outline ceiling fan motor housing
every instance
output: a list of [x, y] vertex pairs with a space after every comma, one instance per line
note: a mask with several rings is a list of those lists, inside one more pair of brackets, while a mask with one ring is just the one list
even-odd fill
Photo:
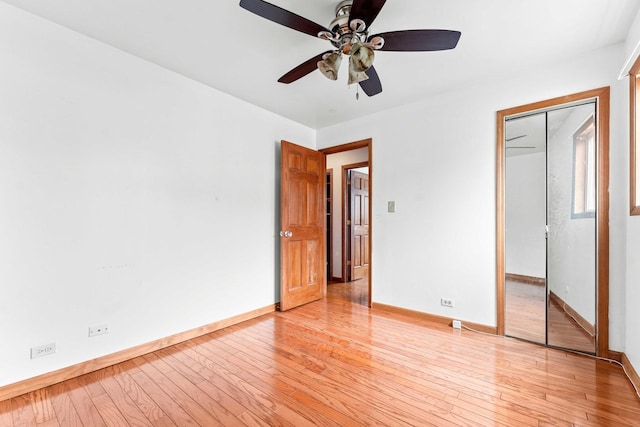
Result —
[[346, 0], [339, 3], [336, 8], [336, 18], [333, 19], [328, 27], [331, 33], [324, 31], [319, 33], [318, 37], [330, 41], [334, 46], [345, 54], [349, 55], [352, 45], [356, 43], [365, 43], [368, 35], [365, 22], [359, 19], [349, 20], [353, 0]]

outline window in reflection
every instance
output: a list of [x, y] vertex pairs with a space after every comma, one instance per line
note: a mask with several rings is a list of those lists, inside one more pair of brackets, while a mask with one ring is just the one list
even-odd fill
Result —
[[595, 216], [596, 202], [596, 171], [595, 148], [595, 129], [594, 118], [592, 115], [573, 135], [574, 152], [573, 167], [573, 177], [572, 218], [586, 218]]

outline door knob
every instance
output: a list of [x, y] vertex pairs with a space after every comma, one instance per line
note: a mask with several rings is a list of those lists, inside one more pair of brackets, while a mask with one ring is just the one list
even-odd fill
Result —
[[292, 232], [290, 231], [280, 231], [280, 236], [283, 237], [292, 237]]

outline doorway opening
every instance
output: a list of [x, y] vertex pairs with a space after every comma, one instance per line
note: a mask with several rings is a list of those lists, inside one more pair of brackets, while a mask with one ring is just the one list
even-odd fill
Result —
[[344, 288], [344, 295], [349, 295], [350, 301], [370, 307], [371, 303], [371, 214], [372, 164], [371, 159], [372, 139], [363, 140], [318, 150], [324, 154], [326, 159], [327, 175], [332, 177], [330, 186], [327, 177], [327, 189], [331, 188], [331, 193], [327, 193], [327, 248], [327, 267], [328, 271], [327, 282], [333, 289]]

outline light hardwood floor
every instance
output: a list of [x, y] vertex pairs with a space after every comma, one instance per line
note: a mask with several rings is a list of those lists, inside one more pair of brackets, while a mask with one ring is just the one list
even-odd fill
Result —
[[284, 313], [276, 312], [136, 359], [0, 403], [0, 426], [186, 426], [190, 425], [259, 426], [348, 426], [371, 425], [398, 426], [637, 426], [640, 419], [640, 401], [619, 366], [508, 338], [494, 337], [369, 309], [356, 301], [361, 298], [356, 284], [330, 285], [328, 298]]

